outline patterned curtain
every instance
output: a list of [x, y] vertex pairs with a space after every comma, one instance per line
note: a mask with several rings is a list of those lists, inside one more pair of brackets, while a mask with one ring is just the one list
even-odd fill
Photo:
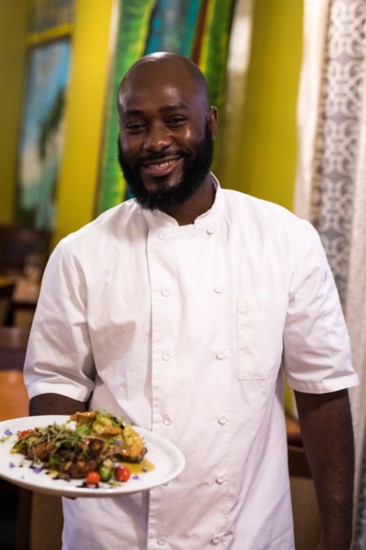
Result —
[[305, 30], [304, 55], [298, 106], [299, 156], [294, 209], [298, 215], [308, 218], [318, 230], [331, 265], [347, 320], [352, 346], [353, 362], [362, 384], [351, 391], [351, 395], [356, 441], [356, 502], [354, 550], [364, 548], [363, 541], [365, 534], [366, 454], [365, 439], [366, 417], [366, 401], [362, 396], [366, 387], [366, 196], [366, 23], [366, 0], [305, 0]]

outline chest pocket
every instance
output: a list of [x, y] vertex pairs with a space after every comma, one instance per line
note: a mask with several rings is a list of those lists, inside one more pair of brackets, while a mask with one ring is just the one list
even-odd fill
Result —
[[244, 298], [237, 301], [238, 335], [238, 374], [239, 380], [267, 379], [277, 375], [281, 360], [283, 344], [283, 331], [288, 303], [286, 299], [260, 299]]

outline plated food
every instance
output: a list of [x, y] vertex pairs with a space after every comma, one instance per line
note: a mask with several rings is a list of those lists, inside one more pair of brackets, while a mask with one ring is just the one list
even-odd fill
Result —
[[[51, 495], [75, 498], [85, 498], [114, 497], [148, 490], [171, 481], [180, 474], [186, 464], [181, 450], [171, 442], [157, 433], [135, 425], [129, 425], [124, 420], [100, 411], [91, 411], [91, 413], [102, 414], [98, 419], [88, 418], [89, 413], [80, 416], [58, 415], [47, 415], [16, 418], [0, 422], [0, 477], [23, 488], [34, 491]], [[81, 445], [81, 460], [75, 461], [78, 451], [65, 461], [65, 453], [61, 462], [61, 433], [66, 429], [72, 431], [66, 435], [78, 441], [79, 435], [89, 433], [90, 439], [102, 439], [103, 447], [98, 442], [99, 454], [94, 450], [97, 469], [88, 471], [92, 464], [91, 457]], [[47, 445], [42, 444], [38, 439], [33, 439], [34, 447], [31, 443], [31, 432], [40, 434], [50, 444], [55, 425], [62, 427], [58, 435], [56, 447], [49, 446], [49, 456], [42, 454]], [[106, 472], [99, 473], [98, 468], [99, 462], [102, 458], [113, 462], [113, 469], [107, 468]], [[104, 455], [108, 452], [111, 456], [107, 459]], [[77, 475], [85, 477], [71, 477]]]
[[[23, 454], [30, 461], [30, 467], [45, 469], [53, 479], [85, 479], [85, 486], [96, 486], [101, 482], [125, 482], [130, 479], [131, 471], [124, 463], [141, 464], [148, 450], [143, 439], [132, 426], [125, 422], [123, 418], [119, 418], [107, 412], [101, 411], [90, 411], [74, 413], [67, 422], [60, 424], [55, 422], [49, 425], [26, 429], [18, 432], [16, 442], [13, 446], [11, 452]], [[144, 471], [154, 468], [152, 463], [146, 463]]]

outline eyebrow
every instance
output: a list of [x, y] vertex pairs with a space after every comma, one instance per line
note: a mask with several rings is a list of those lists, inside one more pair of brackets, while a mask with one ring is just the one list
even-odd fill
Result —
[[[185, 103], [181, 102], [173, 104], [167, 105], [162, 106], [159, 110], [162, 114], [172, 112], [179, 110], [183, 110], [187, 111], [190, 110], [190, 106]], [[145, 114], [145, 111], [140, 109], [129, 109], [124, 112], [123, 111], [123, 116], [127, 117], [128, 116], [140, 116]]]

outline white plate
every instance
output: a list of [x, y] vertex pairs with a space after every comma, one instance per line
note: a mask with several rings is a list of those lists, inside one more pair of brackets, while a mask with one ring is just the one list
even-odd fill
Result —
[[153, 432], [134, 426], [136, 430], [144, 439], [147, 449], [146, 459], [155, 466], [154, 470], [145, 473], [134, 475], [126, 482], [120, 484], [116, 487], [112, 487], [106, 483], [100, 483], [98, 488], [90, 488], [80, 487], [83, 480], [72, 480], [68, 481], [52, 479], [44, 469], [38, 473], [33, 469], [29, 467], [30, 461], [25, 459], [24, 455], [11, 453], [11, 449], [17, 440], [17, 433], [22, 430], [47, 426], [54, 423], [62, 424], [69, 420], [70, 416], [56, 415], [54, 416], [37, 416], [21, 418], [0, 422], [0, 477], [14, 484], [37, 492], [70, 497], [99, 497], [112, 496], [148, 490], [171, 480], [177, 476], [184, 468], [185, 460], [181, 451], [169, 441]]

